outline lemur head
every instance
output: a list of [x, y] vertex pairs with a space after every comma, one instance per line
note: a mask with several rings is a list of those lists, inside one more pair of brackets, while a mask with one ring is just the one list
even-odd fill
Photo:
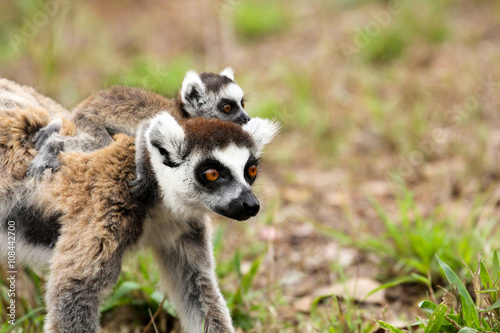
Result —
[[180, 95], [184, 109], [191, 117], [200, 117], [220, 119], [234, 122], [241, 125], [248, 122], [250, 118], [244, 109], [245, 105], [243, 90], [234, 82], [234, 71], [230, 68], [226, 68], [220, 74], [210, 73], [202, 73], [198, 75], [196, 72], [192, 71], [187, 72], [182, 85]]
[[144, 133], [146, 146], [149, 153], [152, 168], [158, 184], [163, 203], [168, 210], [177, 216], [192, 216], [211, 211], [232, 219], [245, 220], [257, 214], [260, 207], [259, 202], [251, 190], [251, 186], [257, 177], [259, 160], [264, 146], [272, 140], [278, 130], [278, 126], [275, 122], [255, 117], [242, 127], [230, 122], [215, 119], [199, 118], [191, 118], [180, 124], [168, 113], [164, 113], [152, 119]]

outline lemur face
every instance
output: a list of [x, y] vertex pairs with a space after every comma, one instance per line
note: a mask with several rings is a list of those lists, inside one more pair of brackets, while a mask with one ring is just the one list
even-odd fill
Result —
[[181, 98], [186, 111], [193, 117], [199, 117], [212, 118], [230, 121], [241, 125], [248, 122], [250, 118], [244, 109], [245, 103], [243, 90], [235, 83], [233, 69], [227, 68], [219, 74], [211, 73], [203, 73], [199, 75], [193, 71], [188, 72], [184, 79], [181, 91]]
[[258, 174], [258, 161], [264, 145], [271, 141], [278, 130], [277, 124], [271, 121], [257, 118], [251, 120], [242, 127], [232, 123], [214, 119], [196, 118], [187, 120], [181, 127], [167, 112], [154, 118], [145, 134], [152, 166], [162, 194], [163, 202], [168, 209], [175, 214], [189, 215], [209, 211], [237, 220], [245, 220], [257, 214], [261, 206], [250, 188]]

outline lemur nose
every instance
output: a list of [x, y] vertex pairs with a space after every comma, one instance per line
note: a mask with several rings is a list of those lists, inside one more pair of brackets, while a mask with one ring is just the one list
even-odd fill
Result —
[[243, 207], [246, 212], [251, 216], [256, 216], [260, 209], [260, 205], [257, 199], [253, 194], [254, 193], [250, 192], [249, 193], [245, 195], [245, 197], [243, 201]]
[[241, 115], [237, 118], [237, 122], [242, 125], [247, 123], [250, 119], [249, 115], [243, 114]]
[[249, 215], [254, 216], [258, 213], [260, 209], [260, 205], [258, 202], [249, 204], [249, 203], [244, 202], [243, 205], [245, 209], [248, 213]]

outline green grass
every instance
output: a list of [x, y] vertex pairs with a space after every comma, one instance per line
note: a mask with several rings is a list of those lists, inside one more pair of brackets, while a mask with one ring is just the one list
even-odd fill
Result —
[[288, 9], [285, 2], [277, 1], [267, 1], [259, 0], [255, 1], [247, 0], [242, 0], [237, 3], [235, 8], [233, 20], [235, 29], [240, 37], [247, 40], [253, 40], [284, 31], [289, 27], [291, 20], [288, 14]]
[[176, 97], [176, 93], [180, 90], [183, 79], [187, 71], [193, 68], [193, 61], [188, 57], [181, 57], [165, 63], [156, 63], [152, 60], [148, 59], [139, 59], [127, 70], [118, 74], [114, 75], [108, 79], [108, 85], [122, 85], [136, 87], [140, 87], [154, 91], [167, 96]]
[[[43, 292], [44, 282], [43, 278], [27, 268], [19, 270], [16, 276], [16, 295], [15, 304], [16, 318], [15, 325], [11, 325], [8, 321], [12, 319], [8, 317], [7, 308], [10, 304], [9, 286], [8, 281], [0, 278], [0, 333], [15, 333], [19, 332], [34, 333], [42, 332], [44, 316], [44, 311]], [[21, 285], [18, 281], [26, 282], [30, 289], [32, 290], [30, 294], [20, 295], [19, 290]], [[0, 276], [3, 276], [2, 272], [0, 269]]]
[[[357, 247], [362, 251], [376, 256], [386, 267], [385, 275], [380, 277], [386, 281], [391, 278], [412, 277], [411, 280], [428, 284], [433, 280], [439, 280], [440, 274], [438, 265], [434, 259], [436, 255], [446, 261], [452, 268], [460, 273], [464, 273], [462, 261], [469, 265], [473, 264], [477, 253], [496, 246], [496, 238], [493, 231], [497, 222], [496, 218], [483, 222], [480, 229], [476, 227], [478, 219], [477, 209], [470, 215], [467, 221], [457, 226], [456, 217], [444, 213], [441, 207], [437, 207], [429, 217], [422, 216], [418, 209], [412, 193], [403, 186], [397, 195], [398, 217], [390, 217], [376, 200], [369, 198], [384, 228], [383, 234], [375, 236], [358, 230], [356, 235], [346, 235], [316, 223], [319, 229], [330, 234], [338, 240], [347, 245]], [[480, 207], [483, 202], [479, 198], [476, 207]], [[431, 280], [427, 281], [426, 276], [430, 276]]]
[[[315, 301], [311, 315], [311, 322], [316, 331], [321, 332], [348, 332], [367, 333], [372, 332], [376, 325], [374, 322], [366, 318], [359, 304], [356, 304], [355, 300], [348, 298], [341, 301], [338, 297], [319, 298]], [[320, 309], [318, 306], [320, 301], [323, 303]]]
[[438, 44], [443, 42], [451, 35], [446, 24], [445, 14], [450, 7], [449, 3], [426, 0], [417, 2], [405, 1], [397, 2], [401, 6], [399, 10], [392, 10], [389, 2], [377, 9], [372, 11], [366, 22], [353, 30], [352, 43], [346, 44], [350, 46], [342, 48], [344, 55], [349, 57], [353, 55], [364, 62], [379, 65], [385, 65], [390, 64], [404, 57], [412, 46], [418, 44]]
[[[425, 333], [434, 333], [445, 332], [449, 333], [486, 332], [500, 332], [500, 274], [500, 267], [497, 254], [495, 251], [489, 271], [482, 259], [474, 273], [467, 267], [471, 275], [468, 280], [473, 289], [473, 296], [463, 281], [449, 265], [436, 256], [438, 262], [449, 284], [448, 288], [444, 292], [443, 301], [439, 302], [434, 299], [420, 302], [419, 307], [427, 317], [417, 323]], [[379, 325], [392, 333], [401, 333], [402, 331], [379, 320]]]

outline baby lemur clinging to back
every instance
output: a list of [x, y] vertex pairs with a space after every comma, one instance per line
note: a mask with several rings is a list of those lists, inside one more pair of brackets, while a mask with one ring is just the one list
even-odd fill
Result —
[[[215, 119], [189, 119], [178, 122], [166, 112], [142, 122], [135, 138], [120, 134], [115, 136], [116, 141], [102, 149], [87, 153], [77, 152], [60, 154], [61, 166], [56, 173], [45, 173], [39, 180], [24, 178], [22, 193], [0, 197], [0, 238], [7, 239], [7, 226], [16, 223], [16, 251], [19, 259], [36, 264], [50, 264], [51, 268], [46, 295], [47, 314], [44, 333], [97, 333], [99, 329], [99, 304], [103, 297], [117, 281], [124, 253], [138, 244], [152, 248], [160, 268], [162, 287], [176, 307], [185, 333], [205, 332], [212, 333], [235, 333], [228, 309], [218, 287], [211, 244], [211, 224], [207, 213], [211, 211], [232, 219], [245, 220], [256, 215], [260, 204], [250, 188], [258, 174], [258, 161], [263, 148], [277, 132], [279, 126], [271, 121], [255, 118], [242, 126]], [[27, 119], [0, 112], [0, 132], [8, 134], [0, 137], [0, 146], [33, 145], [28, 139], [37, 123], [39, 128], [46, 125], [46, 117], [35, 109], [31, 114], [33, 125], [28, 126]], [[141, 200], [131, 195], [129, 185], [139, 164], [145, 172], [144, 182], [150, 185]], [[7, 254], [7, 242], [0, 242], [0, 256]], [[4, 161], [8, 165], [18, 163], [17, 158]], [[9, 158], [10, 154], [3, 154], [0, 158]]]
[[76, 124], [78, 131], [77, 137], [64, 137], [53, 133], [59, 130], [61, 124], [61, 120], [55, 120], [37, 134], [35, 141], [39, 154], [30, 167], [29, 174], [38, 178], [46, 168], [55, 169], [59, 164], [57, 157], [60, 151], [92, 151], [107, 146], [113, 141], [111, 135], [119, 133], [135, 136], [138, 125], [142, 120], [148, 119], [164, 111], [168, 111], [177, 120], [196, 117], [213, 118], [234, 122], [241, 125], [247, 123], [250, 119], [244, 108], [245, 104], [243, 90], [234, 82], [234, 71], [230, 68], [226, 68], [220, 74], [210, 73], [203, 73], [199, 75], [193, 71], [187, 72], [177, 98], [168, 99], [160, 95], [142, 89], [129, 87], [117, 86], [99, 92], [89, 97], [76, 106], [72, 112], [72, 119]]

